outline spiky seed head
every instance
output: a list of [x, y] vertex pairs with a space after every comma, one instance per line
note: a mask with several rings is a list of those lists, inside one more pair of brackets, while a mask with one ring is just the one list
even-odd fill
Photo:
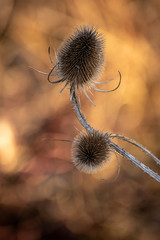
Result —
[[97, 131], [92, 132], [94, 133], [86, 132], [88, 133], [81, 133], [76, 139], [76, 140], [73, 145], [73, 153], [72, 151], [73, 158], [73, 162], [77, 169], [86, 173], [92, 173], [96, 172], [103, 167], [105, 163], [109, 160], [109, 151], [110, 153], [109, 141], [106, 133], [104, 136], [103, 134]]
[[97, 30], [92, 26], [83, 26], [76, 29], [75, 33], [65, 40], [62, 45], [57, 54], [57, 59], [58, 63], [57, 68], [58, 75], [62, 76], [66, 80], [68, 81], [71, 87], [76, 88], [90, 82], [92, 80], [97, 77], [97, 76], [100, 71], [104, 61], [104, 41], [101, 34], [97, 32]]

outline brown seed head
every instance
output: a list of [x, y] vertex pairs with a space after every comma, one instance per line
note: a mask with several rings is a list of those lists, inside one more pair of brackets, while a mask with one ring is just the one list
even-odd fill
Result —
[[109, 157], [109, 152], [110, 152], [109, 148], [109, 144], [107, 134], [104, 135], [97, 131], [93, 132], [95, 133], [89, 133], [89, 132], [81, 134], [76, 138], [76, 142], [73, 145], [73, 162], [76, 167], [80, 170], [87, 173], [91, 173], [95, 172], [101, 168], [102, 168], [104, 164], [108, 161]]
[[71, 87], [77, 88], [82, 85], [88, 83], [96, 77], [100, 70], [104, 61], [104, 50], [103, 43], [104, 41], [101, 35], [97, 31], [94, 27], [87, 26], [83, 26], [76, 30], [74, 34], [64, 41], [57, 55], [57, 59], [58, 63], [57, 68], [58, 75], [62, 76], [66, 81], [68, 81]]

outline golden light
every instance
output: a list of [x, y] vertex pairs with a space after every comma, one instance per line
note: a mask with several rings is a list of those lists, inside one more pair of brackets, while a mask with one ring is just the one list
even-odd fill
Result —
[[16, 151], [14, 135], [13, 131], [9, 123], [5, 122], [6, 121], [1, 121], [0, 124], [0, 164], [3, 170], [9, 172], [7, 171], [12, 171], [15, 167], [17, 163], [16, 156]]

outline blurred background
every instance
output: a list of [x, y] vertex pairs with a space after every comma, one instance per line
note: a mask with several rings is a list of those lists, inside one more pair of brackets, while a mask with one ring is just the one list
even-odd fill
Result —
[[[160, 33], [160, 1], [156, 0], [121, 0], [117, 1], [97, 0], [38, 0], [0, 0], [0, 240], [14, 240], [93, 239], [160, 240], [160, 185], [153, 179], [127, 160], [119, 157], [121, 171], [118, 179], [114, 181], [117, 171], [117, 161], [114, 155], [103, 171], [93, 175], [86, 175], [75, 169], [72, 164], [71, 143], [62, 142], [44, 141], [44, 138], [68, 139], [73, 140], [82, 128], [78, 121], [69, 98], [68, 88], [59, 96], [62, 85], [52, 85], [47, 81], [47, 77], [32, 70], [29, 66], [48, 73], [52, 66], [48, 54], [48, 47], [50, 46], [53, 60], [55, 60], [55, 53], [65, 38], [74, 32], [75, 28], [84, 24], [93, 24], [102, 32], [105, 39], [105, 61], [104, 70], [100, 80], [104, 81], [111, 78], [116, 79], [99, 87], [103, 89], [112, 89], [118, 82], [118, 69], [122, 75], [122, 84], [117, 91], [110, 93], [101, 93], [95, 92], [91, 98], [98, 107], [94, 107], [81, 93], [81, 107], [90, 124], [96, 129], [124, 135], [134, 139], [152, 151], [156, 156], [160, 157]], [[132, 145], [119, 141], [115, 141], [147, 165], [160, 174], [160, 167]]]

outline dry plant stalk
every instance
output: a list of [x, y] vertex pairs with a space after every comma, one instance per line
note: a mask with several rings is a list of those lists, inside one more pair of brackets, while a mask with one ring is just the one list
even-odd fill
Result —
[[[49, 73], [41, 72], [35, 69], [37, 71], [48, 76], [48, 81], [53, 84], [64, 82], [65, 84], [60, 93], [68, 86], [70, 91], [70, 99], [72, 102], [78, 118], [85, 131], [80, 133], [75, 139], [74, 141], [68, 140], [61, 140], [64, 141], [73, 142], [72, 150], [73, 162], [77, 169], [86, 173], [94, 173], [103, 167], [108, 161], [110, 157], [110, 152], [118, 153], [129, 160], [157, 181], [160, 182], [160, 176], [129, 153], [112, 141], [110, 140], [113, 138], [117, 138], [130, 143], [141, 149], [146, 154], [152, 158], [157, 164], [160, 164], [160, 160], [147, 149], [135, 141], [127, 137], [106, 132], [104, 134], [90, 126], [80, 109], [77, 97], [79, 88], [81, 88], [88, 99], [94, 104], [87, 94], [86, 89], [92, 89], [101, 92], [108, 92], [115, 91], [120, 86], [121, 80], [121, 73], [119, 72], [120, 79], [116, 88], [106, 91], [97, 89], [93, 86], [96, 84], [103, 84], [113, 79], [111, 79], [101, 83], [96, 81], [102, 69], [104, 61], [104, 39], [94, 26], [82, 26], [76, 29], [75, 33], [67, 38], [62, 44], [57, 54], [55, 64], [50, 55], [50, 47], [49, 50], [49, 56], [53, 67]], [[60, 78], [55, 81], [49, 80], [52, 76], [56, 76]]]

